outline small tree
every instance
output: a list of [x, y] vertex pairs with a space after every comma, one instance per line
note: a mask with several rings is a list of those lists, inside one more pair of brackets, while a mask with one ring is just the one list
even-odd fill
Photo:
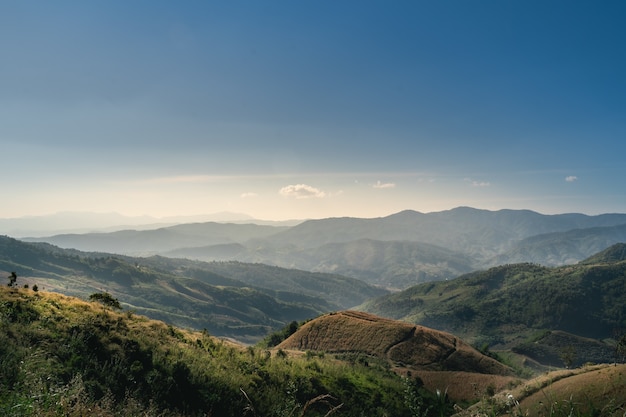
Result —
[[576, 358], [576, 351], [574, 347], [572, 346], [565, 346], [567, 347], [563, 348], [560, 354], [560, 357], [563, 362], [565, 366], [565, 367], [569, 369], [573, 364]]
[[626, 357], [626, 334], [621, 329], [613, 332], [615, 339], [615, 365], [617, 365], [617, 362], [624, 362], [624, 357]]
[[110, 294], [106, 292], [101, 293], [94, 293], [89, 296], [90, 301], [95, 301], [100, 303], [107, 307], [120, 310], [122, 308], [118, 300]]
[[16, 272], [11, 272], [10, 276], [8, 277], [9, 281], [8, 286], [14, 288], [12, 287], [16, 287], [17, 283], [16, 285], [17, 276]]

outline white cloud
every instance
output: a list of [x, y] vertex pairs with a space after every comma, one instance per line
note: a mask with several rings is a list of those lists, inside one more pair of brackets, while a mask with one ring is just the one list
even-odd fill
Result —
[[473, 187], [487, 187], [491, 186], [491, 183], [486, 181], [479, 181], [473, 180], [469, 178], [465, 178], [464, 181], [468, 182]]
[[377, 181], [376, 183], [372, 185], [373, 188], [380, 189], [395, 188], [396, 184], [394, 183], [381, 183], [381, 181]]
[[258, 196], [258, 194], [253, 192], [245, 192], [240, 195], [240, 198], [253, 198]]
[[567, 176], [565, 179], [566, 182], [574, 182], [578, 180], [578, 177], [577, 176], [569, 175], [571, 176]]
[[326, 193], [314, 187], [304, 184], [298, 184], [294, 185], [289, 185], [284, 187], [279, 190], [279, 194], [286, 197], [291, 197], [299, 199], [314, 198], [322, 198], [326, 196]]

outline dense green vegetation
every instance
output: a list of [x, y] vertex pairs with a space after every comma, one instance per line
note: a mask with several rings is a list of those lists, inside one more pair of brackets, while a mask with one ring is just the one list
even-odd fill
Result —
[[138, 258], [98, 253], [88, 253], [60, 248], [44, 243], [28, 243], [0, 236], [0, 271], [15, 271], [22, 282], [45, 289], [85, 298], [92, 293], [104, 290], [119, 300], [122, 305], [137, 312], [178, 326], [209, 330], [213, 334], [232, 337], [243, 341], [254, 342], [293, 320], [304, 320], [326, 312], [349, 307], [386, 292], [352, 278], [258, 265], [235, 263], [207, 263], [158, 257]]
[[361, 303], [366, 300], [384, 295], [389, 291], [369, 285], [358, 279], [335, 274], [310, 272], [296, 269], [289, 269], [257, 263], [253, 264], [233, 261], [225, 262], [200, 262], [183, 259], [174, 259], [163, 257], [151, 257], [142, 259], [142, 264], [177, 273], [215, 285], [237, 285], [233, 283], [222, 284], [215, 281], [215, 277], [228, 277], [234, 282], [243, 283], [251, 287], [272, 292], [277, 295], [288, 294], [295, 299], [297, 294], [307, 297], [323, 298], [326, 302], [340, 309], [350, 308]]
[[[585, 262], [572, 266], [548, 268], [533, 264], [505, 265], [465, 275], [450, 281], [421, 284], [401, 292], [384, 297], [365, 304], [362, 309], [371, 313], [403, 320], [451, 332], [478, 345], [510, 347], [523, 342], [538, 330], [559, 330], [577, 335], [601, 340], [612, 338], [616, 329], [626, 328], [626, 261], [620, 260], [611, 263], [593, 262]], [[605, 346], [608, 355], [602, 357], [607, 361], [612, 361], [611, 346]], [[579, 354], [579, 361], [598, 360], [597, 356], [592, 359]]]
[[304, 415], [321, 417], [333, 409], [340, 416], [409, 416], [409, 406], [434, 406], [436, 398], [392, 373], [382, 365], [343, 361], [330, 355], [298, 355], [282, 351], [274, 352], [253, 346], [245, 347], [214, 338], [206, 332], [189, 332], [128, 312], [116, 312], [98, 303], [90, 303], [57, 294], [4, 287], [0, 291], [0, 416], [77, 416], [88, 415], [111, 416], [194, 416], [198, 415], [276, 417]]
[[299, 323], [295, 321], [292, 321], [281, 329], [277, 331], [273, 332], [265, 337], [259, 344], [261, 346], [270, 348], [278, 345], [296, 332], [297, 330], [303, 323]]

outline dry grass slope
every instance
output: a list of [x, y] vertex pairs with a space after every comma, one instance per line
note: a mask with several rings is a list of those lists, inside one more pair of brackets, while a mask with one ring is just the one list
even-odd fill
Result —
[[623, 417], [626, 412], [626, 364], [603, 364], [572, 369], [563, 369], [549, 372], [524, 382], [514, 388], [501, 390], [495, 396], [486, 396], [479, 402], [456, 415], [456, 417], [466, 417], [487, 415], [498, 416], [519, 416], [536, 417], [549, 416], [553, 417], [562, 416], [572, 416]]
[[[603, 415], [609, 415], [614, 413], [606, 413], [610, 407], [615, 408], [616, 414], [622, 416], [626, 411], [626, 364], [621, 364], [617, 366], [605, 365], [593, 367], [587, 367], [572, 371], [564, 371], [549, 374], [541, 380], [533, 380], [526, 384], [524, 390], [531, 393], [520, 401], [520, 407], [530, 415], [541, 415], [545, 404], [554, 403], [563, 403], [574, 406], [582, 413], [592, 413], [596, 415], [600, 412], [604, 411]], [[532, 392], [532, 386], [542, 386], [537, 390]]]
[[451, 334], [394, 320], [383, 318], [367, 313], [352, 311], [344, 311], [325, 315], [307, 323], [277, 347], [281, 349], [307, 351], [322, 351], [332, 353], [343, 353], [348, 352], [374, 356], [386, 360], [397, 373], [419, 376], [428, 390], [447, 389], [451, 398], [462, 400], [477, 399], [477, 393], [483, 392], [488, 385], [497, 388], [509, 385], [515, 380], [509, 368], [493, 359], [482, 354], [461, 340]]

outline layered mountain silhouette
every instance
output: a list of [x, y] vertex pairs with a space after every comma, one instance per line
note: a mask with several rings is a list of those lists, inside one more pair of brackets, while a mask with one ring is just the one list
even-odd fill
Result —
[[253, 263], [260, 263], [319, 272], [337, 273], [360, 279], [372, 284], [401, 290], [417, 283], [450, 279], [475, 270], [503, 264], [525, 262], [554, 266], [575, 263], [615, 243], [626, 241], [626, 214], [606, 214], [594, 216], [579, 214], [546, 215], [526, 210], [506, 210], [492, 211], [460, 207], [447, 211], [424, 213], [408, 210], [385, 217], [368, 219], [356, 218], [331, 218], [305, 221], [293, 226], [279, 226], [225, 223], [198, 223], [164, 227], [152, 230], [127, 230], [110, 233], [67, 234], [24, 240], [46, 242], [66, 248], [132, 255], [161, 255], [207, 261], [230, 260]]
[[208, 330], [213, 334], [230, 337], [249, 342], [257, 341], [271, 331], [293, 320], [305, 320], [329, 311], [348, 308], [387, 292], [356, 279], [337, 275], [286, 269], [259, 264], [228, 263], [224, 264], [210, 264], [196, 261], [171, 259], [162, 257], [138, 258], [95, 252], [82, 252], [72, 249], [64, 249], [45, 243], [24, 242], [7, 237], [0, 237], [0, 272], [8, 276], [12, 272], [17, 273], [19, 286], [34, 285], [43, 290], [54, 291], [87, 299], [91, 293], [106, 291], [118, 298], [124, 307], [157, 319], [181, 326]]

